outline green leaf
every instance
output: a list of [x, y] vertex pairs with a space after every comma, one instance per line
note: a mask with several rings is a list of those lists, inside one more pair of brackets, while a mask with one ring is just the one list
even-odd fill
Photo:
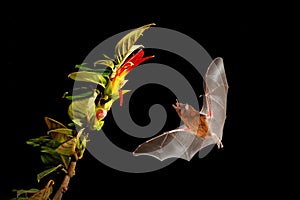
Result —
[[127, 52], [124, 56], [119, 58], [118, 64], [116, 66], [117, 70], [120, 66], [124, 65], [123, 64], [126, 60], [134, 51], [138, 49], [143, 48], [143, 45], [133, 45]]
[[46, 176], [57, 170], [64, 167], [62, 166], [64, 165], [60, 164], [58, 166], [50, 168], [41, 172], [37, 175], [37, 180], [39, 183], [41, 179]]
[[49, 117], [44, 117], [45, 122], [49, 130], [60, 128], [67, 128], [63, 123], [59, 122], [58, 121], [53, 119]]
[[107, 66], [108, 67], [113, 69], [114, 65], [114, 62], [111, 60], [99, 60], [95, 62], [94, 61], [94, 66], [99, 65]]
[[28, 198], [26, 197], [18, 197], [14, 198], [9, 199], [11, 200], [28, 200]]
[[50, 154], [54, 154], [56, 152], [54, 151], [58, 146], [62, 143], [60, 143], [56, 141], [54, 141], [55, 143], [48, 146], [41, 146], [41, 152]]
[[49, 200], [49, 198], [51, 194], [53, 191], [53, 187], [54, 181], [52, 180], [50, 180], [44, 188], [35, 193], [27, 199], [30, 200]]
[[56, 129], [48, 131], [47, 134], [51, 136], [53, 139], [54, 140], [58, 142], [62, 143], [73, 137], [74, 130], [66, 128], [58, 128], [60, 129]]
[[26, 144], [31, 145], [34, 147], [42, 146], [47, 144], [47, 143], [51, 142], [52, 139], [48, 136], [41, 136], [37, 138], [32, 138], [27, 141], [26, 140]]
[[76, 145], [76, 148], [79, 150], [84, 150], [86, 147], [87, 142], [87, 138], [85, 135], [85, 137], [78, 139], [78, 141]]
[[75, 68], [78, 68], [86, 66], [88, 63], [83, 63], [75, 65]]
[[110, 79], [113, 72], [113, 69], [109, 68], [107, 68], [102, 74], [103, 77], [107, 79]]
[[[72, 100], [70, 101], [82, 98], [91, 97], [93, 94], [93, 90], [92, 92], [91, 88], [83, 87], [79, 88], [74, 88], [71, 95], [70, 93], [69, 95], [69, 92], [65, 92], [63, 96], [61, 97], [66, 99], [68, 100]], [[75, 94], [77, 95], [74, 95]]]
[[80, 137], [82, 134], [84, 129], [81, 129], [78, 133], [78, 139], [76, 147], [76, 152], [79, 160], [80, 159], [83, 157], [83, 154], [86, 148], [87, 142], [87, 137], [89, 136], [85, 135], [82, 135], [84, 136]]
[[74, 72], [69, 74], [68, 77], [74, 80], [79, 81], [89, 82], [97, 84], [103, 87], [104, 88], [106, 83], [106, 79], [99, 73], [85, 71], [82, 71], [78, 72]]
[[74, 154], [76, 146], [77, 140], [77, 138], [75, 137], [67, 141], [59, 146], [58, 147], [58, 148], [54, 150], [61, 155], [70, 156]]
[[103, 57], [109, 60], [113, 61], [113, 59], [108, 56], [109, 55], [103, 54]]
[[74, 127], [76, 125], [72, 122], [71, 122], [67, 125], [70, 127]]
[[69, 92], [64, 92], [64, 94], [62, 96], [63, 99], [72, 100], [72, 95], [69, 95]]
[[75, 68], [77, 68], [81, 70], [81, 71], [85, 71], [100, 72], [104, 72], [102, 71], [106, 69], [101, 68], [93, 68], [86, 66], [85, 67], [82, 63], [81, 65], [76, 65]]
[[41, 155], [41, 159], [43, 163], [47, 166], [55, 166], [61, 164], [63, 164], [67, 170], [68, 168], [68, 166], [71, 160], [71, 157], [69, 156], [61, 155], [56, 152], [54, 153], [56, 154], [47, 154], [45, 153]]
[[76, 137], [74, 137], [71, 139], [65, 142], [58, 147], [58, 148], [54, 150], [61, 155], [70, 156], [74, 154], [75, 152], [76, 147], [81, 146], [79, 147], [85, 148], [86, 143], [81, 143], [80, 138], [83, 132], [84, 128], [78, 132]]
[[43, 154], [40, 156], [42, 161], [45, 165], [51, 165], [55, 164], [54, 165], [58, 163], [60, 163], [59, 157], [58, 155], [56, 156], [52, 154]]
[[98, 94], [97, 92], [94, 92], [94, 94], [92, 97], [80, 99], [73, 101], [72, 102], [69, 106], [68, 110], [68, 114], [73, 122], [78, 125], [81, 126], [84, 124], [86, 124], [90, 123], [91, 119], [95, 116], [96, 110], [95, 104], [95, 100]]
[[23, 198], [19, 196], [23, 195], [23, 196], [28, 194], [29, 193], [35, 193], [39, 191], [39, 189], [33, 188], [27, 190], [21, 189], [20, 190], [14, 189], [11, 191], [16, 192], [17, 199], [16, 197], [17, 200], [21, 199]]
[[63, 162], [60, 161], [62, 161], [60, 155], [54, 150], [59, 146], [58, 144], [56, 148], [52, 148], [45, 146], [41, 147], [41, 158], [42, 162], [46, 165], [57, 165]]
[[152, 24], [148, 24], [135, 29], [126, 35], [116, 44], [115, 49], [116, 57], [117, 59], [122, 58], [124, 58], [127, 53], [141, 36], [142, 36], [144, 31], [148, 29], [152, 26], [156, 24], [154, 23], [150, 23]]
[[101, 130], [104, 124], [104, 121], [98, 121], [98, 122], [95, 127], [95, 129], [99, 131], [100, 130]]
[[108, 96], [111, 96], [112, 94], [112, 81], [110, 80], [108, 80], [107, 85], [104, 91], [104, 94]]

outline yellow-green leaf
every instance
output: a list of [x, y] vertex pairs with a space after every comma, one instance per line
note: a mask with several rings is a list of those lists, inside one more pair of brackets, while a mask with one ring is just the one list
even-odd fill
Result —
[[57, 122], [59, 121], [53, 119], [49, 117], [45, 117], [44, 119], [47, 126], [49, 130], [51, 130], [61, 128], [67, 128], [65, 125], [60, 122]]
[[41, 172], [37, 175], [37, 180], [39, 183], [41, 179], [46, 176], [59, 169], [63, 167], [63, 166], [64, 165], [60, 164], [58, 166], [50, 168]]
[[78, 159], [81, 159], [83, 156], [84, 151], [85, 151], [87, 143], [87, 135], [84, 135], [81, 139], [80, 136], [81, 136], [84, 129], [81, 129], [79, 132], [77, 137], [78, 137], [77, 145], [76, 150]]
[[87, 71], [98, 72], [102, 72], [105, 70], [103, 69], [96, 68], [94, 67], [90, 67], [83, 64], [79, 65], [76, 65], [75, 68], [77, 68], [81, 70], [82, 71]]
[[152, 26], [156, 24], [154, 23], [150, 23], [152, 24], [148, 24], [135, 29], [134, 30], [130, 32], [126, 35], [116, 44], [115, 48], [116, 56], [117, 58], [121, 58], [124, 57], [131, 48], [136, 42], [143, 34], [143, 32], [151, 27]]
[[119, 62], [116, 67], [117, 68], [118, 68], [123, 65], [123, 64], [126, 60], [132, 53], [133, 52], [136, 50], [145, 47], [142, 45], [133, 45], [126, 53], [126, 54], [119, 58]]
[[49, 135], [55, 140], [61, 143], [62, 143], [73, 137], [73, 134], [74, 130], [66, 128], [58, 128], [60, 129], [56, 129], [48, 131], [47, 134]]
[[89, 82], [97, 84], [105, 88], [106, 80], [100, 73], [85, 71], [80, 71], [78, 72], [74, 72], [69, 74], [68, 77], [74, 80], [79, 81]]
[[95, 104], [95, 100], [98, 94], [97, 92], [94, 92], [94, 94], [92, 97], [80, 99], [73, 101], [72, 102], [69, 107], [68, 109], [68, 113], [72, 121], [76, 124], [80, 126], [81, 126], [85, 123], [89, 123], [90, 119], [95, 116], [96, 109]]
[[101, 131], [102, 126], [103, 128], [104, 122], [105, 121], [101, 121], [95, 120], [94, 127], [94, 129], [99, 131], [100, 129]]
[[19, 200], [20, 198], [21, 200], [20, 196], [26, 194], [31, 193], [35, 193], [39, 191], [39, 189], [33, 188], [26, 190], [25, 189], [15, 190], [15, 189], [12, 191], [18, 193], [16, 194], [17, 198], [15, 198]]
[[122, 90], [123, 95], [131, 91], [132, 90]]
[[69, 156], [73, 155], [75, 151], [77, 140], [77, 138], [75, 137], [65, 142], [58, 147], [55, 151], [60, 154], [62, 155]]
[[55, 151], [60, 154], [62, 155], [69, 156], [73, 155], [75, 152], [75, 150], [78, 144], [78, 140], [79, 140], [81, 135], [82, 135], [84, 129], [81, 129], [77, 134], [77, 136], [72, 138], [72, 139], [69, 140], [60, 145]]
[[112, 68], [114, 67], [114, 64], [112, 60], [99, 60], [95, 62], [94, 61], [94, 66], [98, 65], [102, 65]]
[[54, 181], [52, 180], [50, 180], [45, 187], [34, 194], [30, 197], [29, 196], [28, 200], [49, 200], [49, 198], [51, 194], [53, 191], [53, 187]]
[[62, 97], [63, 98], [67, 99], [68, 100], [72, 100], [70, 101], [75, 100], [81, 98], [89, 97], [93, 95], [93, 91], [91, 90], [89, 89], [91, 88], [86, 87], [83, 87], [79, 88], [73, 88], [72, 94], [68, 92], [65, 92]]

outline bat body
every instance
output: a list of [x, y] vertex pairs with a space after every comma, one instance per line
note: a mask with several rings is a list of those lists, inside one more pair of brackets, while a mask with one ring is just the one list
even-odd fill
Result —
[[164, 133], [145, 142], [137, 147], [133, 153], [134, 156], [143, 155], [152, 156], [162, 161], [168, 158], [181, 158], [190, 161], [196, 153], [205, 147], [212, 144], [217, 144], [218, 148], [223, 148], [222, 140], [224, 123], [225, 123], [227, 102], [228, 85], [222, 58], [215, 58], [208, 68], [203, 81], [205, 93], [203, 97], [203, 105], [201, 111], [198, 111], [190, 105], [178, 102], [174, 105], [172, 105], [185, 125], [183, 125], [173, 130]]

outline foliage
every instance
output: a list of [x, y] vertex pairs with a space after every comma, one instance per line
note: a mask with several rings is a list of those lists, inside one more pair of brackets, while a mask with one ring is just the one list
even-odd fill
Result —
[[[67, 76], [72, 80], [85, 83], [83, 87], [74, 88], [72, 92], [65, 92], [63, 98], [70, 102], [68, 109], [68, 115], [71, 122], [67, 125], [49, 117], [45, 117], [45, 122], [47, 126], [48, 130], [45, 135], [36, 138], [32, 138], [26, 141], [27, 144], [39, 149], [41, 156], [41, 161], [45, 166], [45, 170], [37, 174], [37, 183], [54, 172], [56, 173], [71, 177], [70, 170], [71, 162], [76, 162], [83, 157], [88, 141], [88, 134], [89, 130], [99, 130], [103, 127], [105, 118], [113, 103], [118, 99], [120, 100], [120, 106], [122, 106], [123, 94], [130, 91], [122, 89], [127, 81], [125, 78], [130, 71], [141, 63], [153, 57], [153, 56], [144, 57], [143, 45], [134, 45], [143, 34], [143, 32], [155, 24], [152, 23], [133, 30], [123, 37], [115, 46], [115, 53], [114, 60], [105, 55], [103, 59], [97, 61], [91, 66], [87, 63], [78, 64], [74, 68], [79, 70], [71, 73]], [[40, 190], [34, 188], [27, 190], [14, 190], [16, 193], [16, 199], [23, 199], [32, 200], [37, 199], [48, 200], [53, 190], [54, 181], [50, 179], [45, 187]], [[61, 199], [61, 195], [56, 194], [53, 199]], [[69, 182], [64, 182], [61, 188], [66, 190], [65, 186]], [[32, 196], [28, 197], [29, 193]]]

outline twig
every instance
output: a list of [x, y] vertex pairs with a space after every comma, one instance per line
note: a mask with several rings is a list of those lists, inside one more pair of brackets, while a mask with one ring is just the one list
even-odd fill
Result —
[[68, 174], [66, 174], [61, 185], [60, 186], [55, 195], [53, 198], [53, 200], [61, 200], [64, 192], [66, 192], [68, 190], [68, 186], [71, 178], [75, 175], [75, 169], [77, 162], [78, 161], [72, 161], [70, 164], [68, 171]]

